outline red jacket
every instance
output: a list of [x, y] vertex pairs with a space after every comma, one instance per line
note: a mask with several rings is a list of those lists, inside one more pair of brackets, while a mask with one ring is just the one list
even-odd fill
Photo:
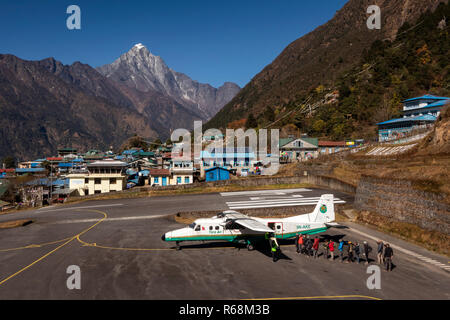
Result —
[[313, 249], [318, 250], [319, 244], [319, 240], [320, 239], [316, 238], [315, 237], [313, 245]]
[[303, 244], [303, 238], [304, 237], [300, 236], [298, 242], [299, 244]]
[[329, 244], [329, 248], [332, 253], [334, 250], [334, 242], [330, 242]]

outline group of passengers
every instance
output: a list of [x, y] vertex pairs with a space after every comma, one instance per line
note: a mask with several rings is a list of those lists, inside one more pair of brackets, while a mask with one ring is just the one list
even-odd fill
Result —
[[[333, 261], [335, 260], [335, 254], [336, 252], [341, 262], [351, 263], [355, 262], [360, 263], [362, 257], [365, 261], [365, 265], [372, 261], [369, 256], [373, 248], [364, 240], [362, 244], [356, 241], [346, 241], [341, 238], [337, 244], [332, 240], [325, 240], [320, 246], [320, 240], [317, 235], [313, 238], [308, 235], [298, 235], [296, 238], [296, 245], [297, 253], [310, 257], [317, 258], [319, 257], [319, 248], [322, 247], [322, 254], [324, 258]], [[387, 271], [392, 271], [392, 266], [393, 250], [389, 244], [390, 243], [383, 243], [380, 239], [377, 242], [377, 262], [381, 265], [385, 265]]]

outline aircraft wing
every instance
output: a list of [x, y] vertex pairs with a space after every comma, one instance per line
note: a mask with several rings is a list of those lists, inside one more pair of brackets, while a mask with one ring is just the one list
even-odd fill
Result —
[[260, 222], [250, 218], [246, 219], [238, 219], [234, 221], [236, 223], [248, 229], [258, 232], [266, 233], [267, 232], [272, 233], [275, 231], [272, 229]]
[[269, 232], [269, 233], [273, 233], [275, 231], [266, 225], [246, 215], [237, 212], [233, 212], [229, 211], [225, 213], [227, 218], [229, 218], [233, 220], [233, 222], [253, 231], [264, 233]]

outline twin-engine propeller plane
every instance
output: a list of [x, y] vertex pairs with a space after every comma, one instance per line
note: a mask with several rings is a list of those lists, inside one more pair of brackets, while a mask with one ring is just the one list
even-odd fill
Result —
[[334, 222], [335, 218], [333, 194], [326, 194], [321, 196], [319, 201], [312, 213], [285, 218], [262, 218], [252, 217], [233, 211], [225, 211], [212, 218], [206, 219], [198, 219], [187, 227], [175, 230], [165, 233], [162, 237], [162, 241], [172, 241], [176, 242], [176, 249], [180, 249], [179, 243], [185, 241], [227, 241], [246, 244], [249, 250], [253, 250], [256, 242], [266, 239], [266, 235], [274, 236], [278, 239], [289, 239], [301, 234], [315, 234], [323, 232], [329, 228], [340, 226]]

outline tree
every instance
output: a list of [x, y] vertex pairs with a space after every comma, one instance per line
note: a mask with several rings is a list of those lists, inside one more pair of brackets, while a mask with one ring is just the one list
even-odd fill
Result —
[[250, 113], [247, 119], [246, 123], [246, 127], [247, 129], [250, 128], [255, 128], [259, 125], [258, 124], [252, 113]]
[[14, 158], [10, 156], [8, 156], [2, 159], [2, 163], [4, 164], [7, 169], [14, 168], [15, 168], [16, 164], [16, 162]]
[[263, 115], [266, 121], [273, 122], [275, 119], [275, 114], [273, 109], [269, 106], [267, 106], [265, 110]]

